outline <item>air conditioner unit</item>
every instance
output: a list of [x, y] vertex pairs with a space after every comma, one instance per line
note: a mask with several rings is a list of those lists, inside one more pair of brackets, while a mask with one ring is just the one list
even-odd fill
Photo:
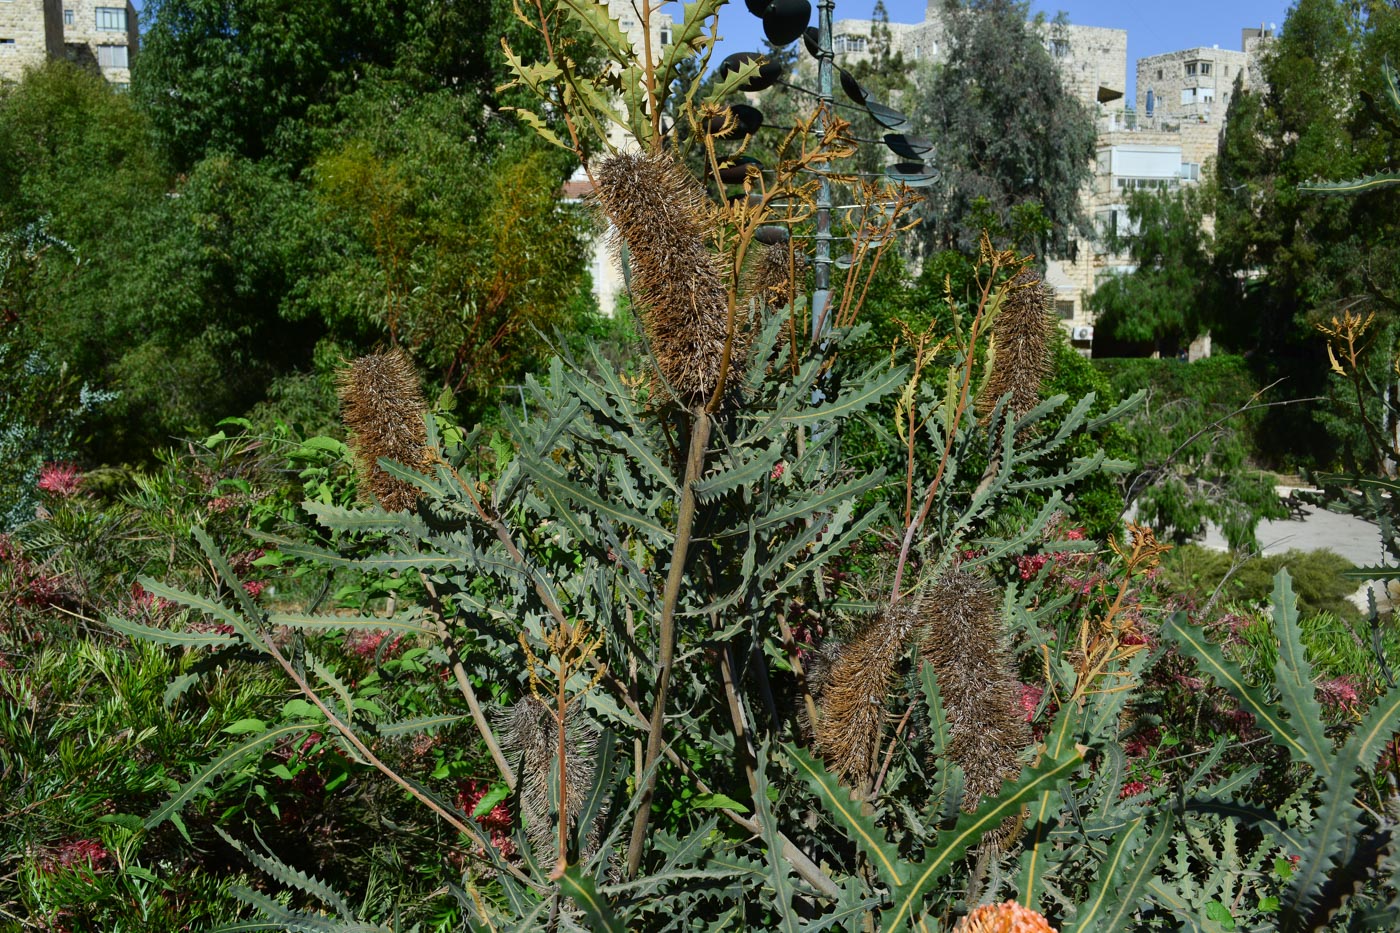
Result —
[[1073, 329], [1072, 338], [1076, 341], [1092, 341], [1093, 337], [1093, 328], [1090, 326], [1080, 326]]

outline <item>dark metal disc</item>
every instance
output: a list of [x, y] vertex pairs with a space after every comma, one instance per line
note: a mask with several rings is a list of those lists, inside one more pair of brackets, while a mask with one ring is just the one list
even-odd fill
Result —
[[813, 58], [820, 58], [819, 35], [819, 30], [815, 27], [809, 27], [803, 31], [802, 37], [806, 49]]
[[742, 184], [748, 176], [750, 168], [761, 169], [761, 164], [758, 160], [751, 157], [744, 156], [736, 159], [734, 165], [719, 170], [719, 179], [723, 184], [730, 185]]
[[768, 40], [776, 46], [784, 46], [794, 41], [801, 36], [810, 22], [812, 9], [810, 0], [773, 0], [762, 15], [764, 31]]
[[902, 113], [884, 105], [867, 99], [864, 104], [867, 110], [876, 121], [886, 128], [896, 133], [902, 133], [912, 128], [906, 116]]
[[744, 0], [748, 9], [753, 15], [761, 17], [763, 16], [772, 2], [772, 0]]
[[837, 71], [842, 89], [849, 99], [858, 104], [866, 104], [870, 94], [845, 70], [838, 67]]
[[886, 134], [883, 138], [886, 146], [897, 155], [913, 160], [921, 159], [924, 155], [932, 151], [933, 147], [932, 141], [926, 137], [912, 136], [901, 134]]
[[790, 239], [790, 233], [786, 227], [777, 225], [766, 225], [758, 228], [755, 232], [755, 238], [758, 242], [768, 245], [773, 245], [785, 243]]
[[893, 181], [912, 188], [930, 185], [940, 177], [940, 173], [936, 170], [930, 168], [922, 163], [898, 163], [886, 168], [886, 175]]

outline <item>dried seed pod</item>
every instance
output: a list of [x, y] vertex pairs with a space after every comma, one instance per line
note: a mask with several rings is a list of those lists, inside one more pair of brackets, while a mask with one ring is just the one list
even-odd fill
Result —
[[977, 411], [984, 417], [991, 413], [1002, 396], [1010, 393], [1007, 411], [1019, 420], [1040, 403], [1041, 384], [1052, 369], [1052, 342], [1055, 323], [1051, 314], [1052, 294], [1031, 269], [1027, 268], [1017, 274], [1008, 285], [992, 325], [993, 342], [989, 362], [990, 370], [977, 400]]
[[417, 490], [412, 485], [389, 475], [378, 465], [379, 458], [385, 458], [415, 469], [425, 468], [429, 462], [425, 421], [427, 409], [414, 367], [402, 350], [396, 349], [356, 359], [338, 373], [338, 394], [362, 486], [386, 511], [407, 511], [417, 503]]
[[816, 746], [832, 770], [850, 785], [860, 787], [875, 776], [885, 723], [887, 696], [894, 680], [899, 659], [917, 622], [916, 612], [905, 605], [883, 610], [873, 618], [868, 626], [840, 649], [823, 676], [820, 686], [819, 722], [815, 731]]
[[[963, 811], [972, 812], [984, 796], [996, 796], [1005, 780], [1017, 777], [1022, 769], [1021, 754], [1031, 743], [1031, 735], [1023, 714], [1017, 707], [1019, 687], [1004, 646], [997, 592], [978, 572], [956, 563], [925, 593], [920, 609], [923, 631], [920, 653], [934, 668], [949, 729], [948, 756], [962, 768], [965, 777]], [[985, 844], [1004, 846], [1020, 831], [1019, 818], [1012, 818], [983, 840]]]
[[1001, 904], [991, 904], [978, 907], [960, 920], [954, 928], [953, 933], [1059, 933], [1040, 913], [1009, 900]]
[[[618, 244], [628, 247], [633, 288], [658, 372], [678, 400], [690, 406], [705, 401], [713, 394], [718, 383], [729, 329], [729, 303], [722, 264], [705, 243], [718, 222], [716, 210], [697, 181], [667, 153], [652, 154], [633, 152], [610, 156], [595, 171], [597, 186], [593, 198], [614, 227]], [[736, 312], [728, 373], [741, 372], [747, 353], [747, 324], [741, 307]]]
[[[557, 726], [554, 710], [534, 695], [527, 695], [513, 705], [498, 723], [503, 751], [521, 761], [518, 771], [521, 808], [527, 834], [537, 859], [542, 864], [551, 864], [556, 860], [558, 836], [557, 808]], [[575, 720], [578, 714], [571, 711], [572, 718], [565, 726], [566, 812], [571, 831], [579, 817], [583, 802], [594, 781], [594, 753], [596, 737], [593, 731]], [[590, 859], [597, 846], [597, 825], [591, 829], [578, 856], [582, 860]]]

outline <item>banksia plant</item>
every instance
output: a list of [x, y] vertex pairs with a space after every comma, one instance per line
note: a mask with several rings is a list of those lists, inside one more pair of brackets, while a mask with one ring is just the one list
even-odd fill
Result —
[[992, 904], [979, 907], [960, 920], [954, 928], [952, 933], [1059, 933], [1040, 913], [1009, 900], [1001, 904]]
[[764, 247], [750, 267], [746, 276], [745, 291], [747, 296], [765, 310], [774, 311], [792, 305], [796, 292], [795, 273], [799, 273], [806, 266], [806, 258], [800, 253], [791, 253], [787, 243], [776, 243]]
[[385, 510], [393, 512], [408, 511], [417, 503], [417, 490], [410, 484], [388, 474], [379, 465], [379, 459], [384, 458], [415, 468], [425, 466], [428, 458], [425, 419], [427, 409], [414, 367], [402, 350], [396, 348], [387, 352], [369, 355], [355, 360], [338, 373], [338, 392], [342, 405], [342, 414], [362, 485]]
[[[718, 215], [699, 183], [668, 153], [651, 154], [634, 152], [616, 154], [603, 161], [596, 173], [595, 201], [614, 227], [618, 246], [626, 246], [630, 259], [632, 293], [637, 300], [656, 367], [665, 385], [678, 400], [689, 405], [701, 404], [715, 394], [729, 333], [729, 301], [722, 264], [706, 243], [719, 222]], [[729, 373], [740, 371], [746, 354], [747, 330], [741, 307], [735, 311]]]
[[1052, 368], [1052, 340], [1055, 323], [1051, 313], [1051, 293], [1030, 268], [1023, 268], [1007, 285], [992, 325], [992, 343], [988, 361], [989, 371], [977, 401], [977, 411], [984, 417], [988, 416], [1001, 398], [1009, 392], [1008, 413], [1018, 419], [1023, 417], [1039, 403], [1042, 383]]
[[[1032, 741], [1024, 715], [1017, 707], [1019, 684], [1012, 672], [1003, 642], [997, 592], [978, 572], [956, 563], [928, 591], [920, 604], [923, 626], [921, 656], [933, 665], [949, 727], [948, 756], [961, 767], [965, 775], [963, 812], [973, 812], [982, 798], [996, 796], [1005, 780], [1016, 778], [1021, 770], [1020, 754]], [[986, 842], [996, 845], [1007, 843], [1018, 827], [1006, 824]]]
[[815, 744], [831, 770], [852, 786], [859, 787], [874, 777], [887, 716], [886, 705], [887, 696], [896, 676], [898, 663], [918, 620], [916, 611], [904, 605], [882, 610], [860, 634], [839, 649], [821, 678], [819, 716], [815, 731]]
[[[500, 725], [502, 750], [520, 761], [519, 773], [520, 809], [524, 819], [526, 832], [537, 859], [543, 864], [551, 864], [557, 860], [558, 830], [556, 820], [557, 798], [557, 772], [553, 771], [558, 750], [557, 720], [554, 711], [541, 699], [529, 693], [508, 709]], [[590, 730], [571, 720], [565, 727], [567, 802], [567, 820], [572, 828], [594, 779], [594, 736]], [[578, 856], [583, 862], [590, 858], [596, 846], [595, 834], [591, 829]]]

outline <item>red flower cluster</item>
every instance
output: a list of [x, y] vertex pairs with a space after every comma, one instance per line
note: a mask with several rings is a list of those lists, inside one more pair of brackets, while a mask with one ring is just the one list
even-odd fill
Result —
[[37, 489], [64, 498], [71, 497], [79, 492], [82, 482], [82, 476], [75, 464], [69, 463], [50, 462], [45, 464], [41, 470], [37, 484]]
[[[504, 858], [509, 858], [516, 854], [517, 848], [511, 834], [513, 818], [503, 801], [496, 804], [486, 813], [474, 819], [489, 832], [492, 844]], [[490, 790], [489, 784], [471, 779], [465, 779], [459, 783], [459, 791], [457, 797], [458, 807], [464, 812], [469, 814], [473, 812], [483, 796]]]
[[1123, 785], [1119, 795], [1119, 799], [1126, 799], [1137, 796], [1146, 792], [1149, 790], [1149, 785], [1142, 781], [1129, 781]]
[[93, 882], [89, 874], [103, 869], [111, 856], [100, 842], [90, 839], [67, 840], [39, 859], [37, 866], [40, 872], [47, 875], [54, 874], [61, 870], [78, 869], [89, 869], [88, 882]]
[[[344, 644], [346, 650], [359, 657], [367, 659], [375, 657], [379, 651], [382, 643], [389, 633], [382, 631], [364, 631], [347, 634]], [[403, 636], [399, 635], [393, 638], [384, 650], [384, 657], [391, 657], [395, 655], [401, 646]]]

